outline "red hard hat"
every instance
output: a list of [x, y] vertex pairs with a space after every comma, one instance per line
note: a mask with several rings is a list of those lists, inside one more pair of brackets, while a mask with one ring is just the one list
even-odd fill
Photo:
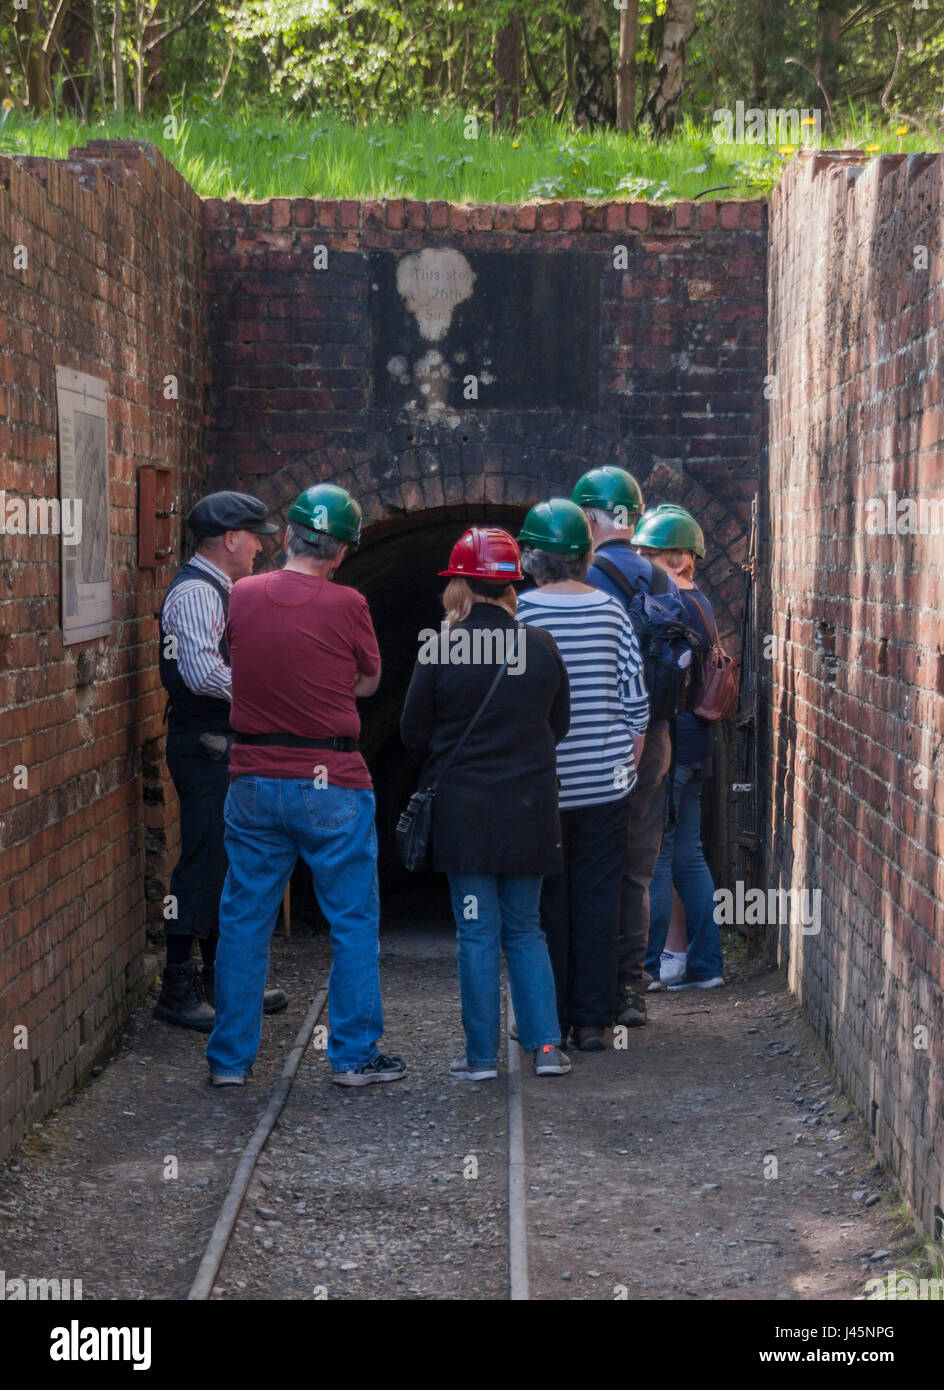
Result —
[[509, 582], [525, 578], [520, 569], [520, 553], [518, 545], [512, 536], [500, 528], [484, 527], [472, 527], [453, 546], [448, 568], [440, 571], [440, 575]]

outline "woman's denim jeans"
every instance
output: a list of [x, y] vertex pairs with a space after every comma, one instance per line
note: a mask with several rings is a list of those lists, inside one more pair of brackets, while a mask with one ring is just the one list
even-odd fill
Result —
[[660, 957], [665, 945], [671, 916], [673, 883], [683, 903], [688, 937], [686, 972], [691, 978], [702, 980], [723, 975], [723, 962], [719, 928], [715, 920], [714, 883], [704, 855], [701, 840], [701, 780], [691, 780], [700, 768], [678, 764], [675, 770], [674, 793], [676, 825], [666, 827], [661, 850], [650, 886], [650, 931], [645, 970], [657, 981], [660, 973]]
[[560, 1045], [554, 982], [546, 941], [540, 925], [539, 906], [542, 878], [538, 876], [452, 874], [448, 876], [457, 934], [457, 949], [467, 1061], [473, 1067], [496, 1067], [500, 1040], [500, 950], [504, 950], [520, 1042], [525, 1051], [533, 1051], [546, 1044]]
[[258, 1054], [264, 990], [268, 972], [270, 940], [282, 898], [298, 854], [310, 865], [318, 902], [329, 924], [332, 952], [329, 997], [330, 1032], [327, 1053], [334, 1071], [354, 1071], [376, 1056], [383, 1027], [379, 974], [379, 900], [376, 869], [377, 845], [373, 791], [320, 786], [308, 780], [243, 776], [232, 780], [225, 806], [225, 840], [229, 866], [219, 910], [220, 940], [216, 960], [216, 1021], [206, 1049], [211, 1071], [224, 1075], [244, 1075]]

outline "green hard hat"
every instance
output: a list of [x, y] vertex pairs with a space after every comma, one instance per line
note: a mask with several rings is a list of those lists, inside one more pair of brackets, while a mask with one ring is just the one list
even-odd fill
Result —
[[602, 466], [585, 472], [575, 485], [570, 500], [582, 507], [592, 507], [608, 511], [621, 507], [631, 514], [640, 514], [645, 507], [641, 490], [635, 479], [623, 469], [613, 466]]
[[563, 498], [554, 498], [533, 506], [528, 513], [517, 538], [519, 545], [528, 545], [532, 548], [573, 558], [589, 552], [592, 548], [592, 536], [588, 519], [583, 511], [573, 502]]
[[356, 500], [342, 487], [328, 483], [320, 483], [307, 488], [297, 499], [288, 512], [288, 520], [298, 527], [307, 541], [315, 541], [319, 535], [325, 534], [350, 543], [357, 543], [360, 536], [362, 509]]
[[676, 504], [661, 504], [653, 508], [647, 509], [637, 524], [631, 540], [633, 546], [657, 549], [676, 549], [693, 551], [698, 558], [705, 558], [705, 544], [703, 531], [692, 515], [684, 508]]

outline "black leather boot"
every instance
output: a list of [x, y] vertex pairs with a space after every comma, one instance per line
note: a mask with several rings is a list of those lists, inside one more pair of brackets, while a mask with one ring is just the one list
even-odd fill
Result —
[[161, 994], [153, 1012], [154, 1018], [179, 1026], [206, 1033], [211, 1032], [214, 1024], [214, 1010], [209, 1004], [201, 1000], [195, 987], [193, 964], [166, 965], [163, 972]]
[[[276, 987], [264, 990], [263, 1014], [275, 1014], [286, 1008], [288, 1003], [288, 998], [284, 991]], [[204, 998], [211, 1006], [215, 1007], [215, 967], [204, 966], [201, 975], [201, 990]]]

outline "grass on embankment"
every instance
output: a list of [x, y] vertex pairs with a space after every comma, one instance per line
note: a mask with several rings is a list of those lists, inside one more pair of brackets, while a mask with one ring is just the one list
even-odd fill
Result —
[[[463, 117], [416, 114], [399, 126], [380, 121], [359, 127], [325, 116], [295, 120], [272, 112], [229, 112], [210, 107], [196, 109], [175, 101], [176, 139], [171, 121], [164, 117], [85, 125], [70, 117], [34, 119], [9, 109], [0, 113], [0, 152], [66, 158], [69, 147], [95, 139], [151, 139], [202, 196], [261, 200], [276, 196], [351, 198], [402, 197], [484, 203], [515, 202], [536, 198], [654, 201], [689, 199], [714, 188], [716, 198], [765, 196], [778, 180], [796, 146], [715, 143], [711, 126], [684, 125], [669, 139], [655, 142], [647, 132], [625, 137], [611, 132], [577, 134], [549, 120], [532, 121], [515, 133], [490, 134], [488, 121], [479, 120], [477, 138], [468, 138]], [[940, 139], [851, 113], [841, 127], [819, 142], [823, 147], [861, 150], [865, 159], [880, 153], [944, 148]]]

